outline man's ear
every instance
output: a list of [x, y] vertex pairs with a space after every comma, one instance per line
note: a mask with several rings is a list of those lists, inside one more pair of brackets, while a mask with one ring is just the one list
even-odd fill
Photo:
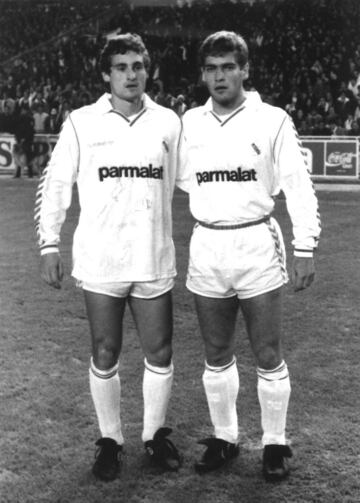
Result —
[[110, 75], [104, 72], [102, 72], [102, 77], [104, 81], [104, 82], [109, 83], [110, 81]]
[[249, 63], [247, 62], [241, 69], [242, 74], [243, 78], [243, 80], [244, 80], [248, 79], [249, 75]]

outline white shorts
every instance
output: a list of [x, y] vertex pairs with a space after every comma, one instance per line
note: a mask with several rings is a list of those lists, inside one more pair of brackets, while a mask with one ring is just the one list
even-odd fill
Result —
[[274, 290], [289, 281], [286, 269], [286, 254], [281, 229], [273, 217], [267, 222], [252, 226], [232, 230], [228, 229], [224, 230], [211, 229], [195, 224], [190, 244], [190, 255], [186, 286], [193, 293], [208, 297], [219, 298], [228, 298], [236, 295], [240, 299], [250, 298]]
[[125, 298], [129, 296], [146, 299], [152, 299], [164, 294], [172, 289], [174, 286], [175, 281], [173, 277], [171, 278], [166, 278], [157, 280], [140, 282], [125, 282], [103, 283], [92, 283], [81, 281], [76, 282], [78, 286], [87, 291], [120, 298]]

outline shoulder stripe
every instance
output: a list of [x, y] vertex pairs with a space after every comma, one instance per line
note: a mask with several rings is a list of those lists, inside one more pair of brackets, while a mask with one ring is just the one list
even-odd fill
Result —
[[287, 117], [288, 116], [285, 116], [280, 126], [274, 141], [273, 148], [273, 159], [275, 159], [275, 155], [274, 155], [276, 144], [277, 141], [281, 130], [284, 124]]
[[70, 122], [73, 128], [75, 135], [78, 146], [78, 153], [79, 151], [78, 160], [78, 167], [77, 165], [78, 170], [79, 170], [81, 154], [80, 143], [78, 136], [77, 131], [74, 124], [72, 119], [71, 114], [69, 116]]

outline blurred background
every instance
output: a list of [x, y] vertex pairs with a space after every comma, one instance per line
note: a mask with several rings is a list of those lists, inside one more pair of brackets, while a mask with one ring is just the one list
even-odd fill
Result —
[[11, 117], [15, 117], [21, 107], [26, 107], [34, 117], [35, 133], [57, 133], [63, 121], [71, 110], [96, 100], [104, 90], [97, 64], [97, 57], [106, 37], [128, 31], [140, 33], [153, 57], [147, 91], [156, 102], [174, 109], [180, 116], [187, 109], [203, 103], [207, 95], [199, 80], [197, 50], [199, 43], [208, 33], [221, 29], [229, 29], [241, 33], [249, 43], [251, 67], [247, 88], [257, 90], [265, 101], [285, 108], [292, 117], [301, 135], [359, 135], [360, 126], [360, 2], [356, 0], [216, 0], [212, 1], [160, 0], [101, 0], [0, 0], [0, 131], [5, 132], [13, 127]]

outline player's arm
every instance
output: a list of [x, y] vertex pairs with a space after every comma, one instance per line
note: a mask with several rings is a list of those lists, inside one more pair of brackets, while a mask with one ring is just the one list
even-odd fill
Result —
[[291, 277], [295, 291], [304, 289], [311, 285], [315, 277], [314, 254], [317, 247], [320, 233], [320, 218], [318, 208], [318, 203], [303, 153], [300, 139], [290, 118], [286, 115], [281, 126], [274, 145], [274, 156], [277, 170], [279, 174], [280, 186], [285, 195], [287, 207], [293, 227], [294, 238], [292, 242], [294, 249], [294, 255], [291, 273]]
[[66, 216], [66, 212], [71, 203], [73, 185], [76, 179], [79, 159], [79, 149], [76, 134], [72, 123], [69, 118], [64, 124], [57, 143], [55, 147], [50, 160], [41, 178], [36, 196], [35, 215], [35, 224], [41, 256], [40, 261], [40, 275], [44, 281], [55, 288], [60, 288], [64, 273], [63, 266], [59, 251], [60, 235], [61, 228]]
[[189, 117], [185, 114], [182, 120], [182, 126], [180, 135], [179, 139], [178, 150], [178, 166], [176, 180], [176, 186], [185, 192], [189, 192], [190, 176], [187, 158], [187, 142], [185, 130], [187, 117]]
[[168, 158], [170, 167], [171, 177], [171, 185], [174, 190], [175, 187], [178, 173], [179, 159], [179, 153], [180, 137], [182, 126], [180, 118], [173, 112], [169, 121], [169, 134], [168, 139], [169, 143], [168, 148]]
[[292, 267], [291, 272], [291, 280], [295, 291], [303, 290], [311, 285], [314, 280], [315, 276], [315, 266], [313, 257], [298, 257], [295, 255], [293, 259]]
[[60, 289], [61, 287], [61, 282], [63, 278], [64, 273], [63, 264], [59, 252], [52, 252], [41, 256], [40, 261], [40, 273], [41, 277], [46, 283], [55, 288]]

